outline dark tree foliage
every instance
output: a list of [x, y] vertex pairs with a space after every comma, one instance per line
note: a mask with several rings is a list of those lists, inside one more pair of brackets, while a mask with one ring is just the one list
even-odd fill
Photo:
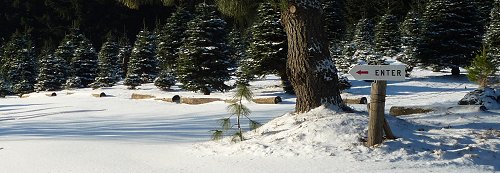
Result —
[[401, 36], [399, 30], [399, 23], [396, 16], [390, 14], [386, 14], [381, 17], [379, 22], [375, 28], [375, 47], [376, 51], [384, 56], [393, 57], [401, 51], [400, 48]]
[[188, 23], [187, 37], [180, 50], [177, 69], [177, 74], [180, 82], [183, 83], [182, 88], [192, 91], [200, 91], [206, 94], [210, 94], [213, 90], [224, 91], [231, 88], [223, 82], [230, 79], [231, 71], [227, 70], [231, 65], [230, 58], [226, 38], [226, 22], [218, 16], [215, 6], [202, 3], [197, 5], [196, 10], [196, 17]]
[[175, 69], [176, 65], [176, 61], [179, 55], [178, 56], [180, 46], [182, 45], [185, 38], [186, 37], [185, 32], [187, 28], [187, 23], [191, 20], [192, 16], [190, 12], [183, 7], [179, 7], [167, 20], [165, 25], [161, 29], [158, 36], [157, 55], [161, 71], [165, 73], [171, 72]]
[[80, 39], [77, 39], [76, 46], [73, 59], [70, 62], [70, 78], [77, 83], [71, 84], [70, 82], [67, 87], [71, 88], [76, 87], [76, 88], [83, 87], [87, 87], [94, 82], [97, 75], [97, 59], [98, 57], [96, 51], [93, 47], [89, 40], [84, 37], [83, 34], [79, 34], [76, 36]]
[[[144, 30], [145, 31], [140, 31], [137, 37], [128, 65], [127, 76], [125, 80], [125, 85], [133, 86], [137, 86], [143, 83], [149, 83], [153, 82], [156, 77], [158, 73], [158, 62], [155, 55], [155, 36], [151, 32]], [[141, 79], [139, 81], [135, 78]], [[132, 79], [126, 79], [130, 77]], [[138, 84], [135, 82], [140, 82]]]
[[34, 85], [36, 81], [36, 71], [37, 67], [36, 63], [37, 61], [36, 57], [34, 53], [34, 47], [30, 39], [30, 35], [26, 33], [21, 33], [17, 32], [12, 35], [10, 40], [3, 49], [3, 53], [2, 58], [4, 62], [3, 66], [1, 68], [4, 76], [6, 80], [10, 82], [12, 86], [12, 91], [17, 94], [23, 94], [28, 93], [34, 91]]
[[464, 67], [468, 65], [473, 58], [475, 52], [479, 50], [481, 43], [480, 32], [481, 28], [480, 17], [478, 12], [474, 5], [468, 1], [452, 0], [436, 0], [430, 2], [426, 8], [424, 15], [425, 24], [424, 31], [422, 38], [422, 44], [419, 45], [417, 58], [426, 66], [436, 65], [439, 67], [448, 67], [452, 68], [452, 72], [455, 76], [459, 74], [458, 67]]
[[115, 0], [3, 0], [0, 6], [0, 38], [7, 38], [17, 30], [30, 29], [33, 37], [33, 42], [37, 45], [43, 45], [46, 41], [56, 46], [62, 38], [63, 39], [67, 30], [76, 23], [94, 45], [101, 45], [105, 40], [103, 36], [109, 31], [124, 32], [131, 38], [143, 27], [144, 18], [148, 27], [154, 26], [155, 19], [165, 19], [170, 15], [171, 7], [158, 6], [149, 5], [143, 6], [139, 9], [130, 9], [124, 6]]
[[4, 80], [3, 77], [0, 76], [0, 98], [3, 98], [8, 95], [12, 93], [11, 92], [9, 84], [8, 85], [7, 81]]
[[62, 89], [65, 82], [65, 77], [67, 69], [67, 62], [63, 59], [50, 53], [50, 50], [46, 49], [42, 52], [42, 56], [39, 62], [39, 72], [36, 85], [35, 86], [35, 91], [54, 91]]
[[129, 63], [132, 51], [132, 47], [130, 45], [129, 41], [127, 37], [121, 37], [118, 43], [119, 45], [119, 50], [117, 64], [119, 65], [119, 69], [118, 76], [122, 78], [125, 78], [128, 70], [128, 63]]
[[257, 18], [250, 30], [251, 35], [250, 40], [250, 44], [248, 50], [248, 54], [250, 57], [243, 65], [242, 71], [250, 76], [261, 76], [269, 74], [277, 74], [281, 77], [284, 87], [285, 92], [289, 93], [293, 93], [293, 90], [289, 82], [286, 70], [286, 66], [288, 47], [286, 34], [280, 21], [280, 12], [276, 10], [268, 3], [262, 3], [257, 10]]
[[417, 52], [417, 48], [420, 43], [421, 38], [421, 34], [423, 25], [422, 16], [418, 11], [410, 11], [405, 18], [401, 26], [401, 31], [402, 39], [401, 37], [402, 44], [401, 48], [403, 49], [403, 56], [398, 60], [409, 65], [413, 67], [417, 65], [418, 61], [416, 57]]
[[120, 50], [117, 42], [115, 37], [109, 34], [107, 37], [107, 41], [103, 44], [100, 51], [98, 55], [98, 60], [97, 77], [95, 81], [92, 85], [93, 88], [106, 87], [111, 87], [120, 79], [119, 74], [120, 69], [118, 63], [118, 55]]
[[347, 27], [346, 15], [345, 0], [325, 0], [323, 3], [324, 20], [325, 30], [327, 35], [328, 41], [329, 41], [331, 46], [334, 45], [339, 45], [341, 40], [342, 42], [345, 38]]
[[487, 25], [487, 29], [484, 42], [485, 42], [486, 47], [488, 47], [488, 58], [495, 64], [497, 68], [500, 68], [500, 0], [495, 0], [494, 6], [491, 11], [490, 16], [490, 22], [488, 26]]

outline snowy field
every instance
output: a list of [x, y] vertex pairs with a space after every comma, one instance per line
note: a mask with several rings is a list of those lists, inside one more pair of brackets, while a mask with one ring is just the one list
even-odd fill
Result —
[[[272, 77], [251, 83], [256, 97], [281, 96], [284, 100], [279, 104], [246, 104], [252, 111], [251, 117], [260, 122], [267, 122], [260, 128], [245, 134], [247, 141], [232, 144], [229, 138], [216, 142], [210, 141], [210, 130], [219, 129], [217, 119], [227, 117], [226, 102], [219, 101], [198, 105], [176, 104], [153, 99], [139, 100], [129, 99], [132, 93], [150, 94], [160, 98], [170, 98], [174, 95], [185, 97], [212, 97], [230, 99], [233, 92], [215, 93], [209, 96], [181, 91], [176, 87], [170, 92], [163, 92], [150, 85], [140, 86], [138, 90], [128, 90], [122, 85], [97, 90], [85, 89], [57, 92], [57, 97], [49, 97], [44, 93], [31, 93], [28, 98], [8, 97], [0, 100], [0, 172], [49, 172], [54, 173], [121, 172], [271, 172], [275, 173], [304, 172], [492, 172], [500, 172], [500, 110], [480, 111], [477, 106], [458, 106], [457, 102], [467, 93], [475, 89], [477, 85], [470, 83], [465, 76], [453, 77], [445, 73], [437, 73], [417, 69], [407, 81], [388, 83], [386, 108], [387, 118], [394, 133], [400, 139], [384, 142], [380, 147], [370, 148], [363, 146], [361, 140], [366, 136], [368, 117], [365, 105], [350, 105], [356, 109], [356, 113], [340, 113], [321, 107], [303, 115], [291, 115], [296, 99], [281, 92], [279, 78]], [[434, 107], [434, 112], [394, 117], [387, 115], [391, 106], [416, 106]], [[344, 93], [343, 97], [369, 97], [370, 82], [352, 80], [353, 87]], [[109, 97], [96, 98], [90, 95], [105, 92]]]

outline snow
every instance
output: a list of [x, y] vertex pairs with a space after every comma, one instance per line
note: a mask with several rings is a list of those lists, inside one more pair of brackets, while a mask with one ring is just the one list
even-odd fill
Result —
[[[262, 127], [244, 134], [246, 141], [235, 143], [230, 142], [230, 137], [217, 141], [210, 141], [210, 130], [218, 129], [217, 119], [227, 117], [226, 102], [219, 101], [198, 105], [176, 104], [153, 99], [135, 100], [130, 99], [131, 93], [150, 94], [160, 98], [170, 98], [175, 95], [183, 97], [206, 97], [227, 99], [232, 97], [233, 91], [206, 96], [199, 93], [181, 91], [178, 84], [168, 92], [161, 91], [151, 84], [140, 85], [137, 90], [127, 90], [120, 81], [117, 86], [95, 90], [83, 89], [58, 91], [56, 97], [48, 97], [49, 92], [32, 93], [26, 98], [11, 96], [0, 100], [0, 166], [4, 172], [201, 172], [392, 172], [500, 172], [500, 130], [500, 110], [481, 111], [477, 106], [460, 106], [456, 103], [467, 93], [479, 87], [467, 80], [465, 76], [455, 77], [416, 68], [405, 82], [388, 82], [386, 107], [387, 119], [398, 139], [385, 141], [382, 145], [373, 148], [365, 147], [362, 141], [366, 138], [368, 118], [366, 105], [351, 105], [356, 111], [352, 113], [337, 112], [322, 106], [307, 113], [296, 115], [291, 113], [294, 108], [295, 98], [282, 92], [279, 77], [271, 76], [251, 83], [252, 90], [258, 97], [281, 96], [284, 102], [273, 105], [245, 103], [252, 111], [251, 119], [266, 123]], [[387, 115], [391, 106], [419, 106], [435, 108], [433, 112], [395, 117]], [[350, 76], [353, 87], [341, 95], [344, 97], [369, 97], [370, 82], [355, 81]], [[96, 98], [90, 94], [105, 92], [110, 97]]]

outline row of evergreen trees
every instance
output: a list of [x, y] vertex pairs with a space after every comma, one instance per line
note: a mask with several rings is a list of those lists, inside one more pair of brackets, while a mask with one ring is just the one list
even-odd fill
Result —
[[[473, 1], [443, 0], [429, 1], [422, 7], [416, 6], [404, 16], [398, 16], [392, 9], [388, 8], [385, 15], [375, 18], [363, 18], [353, 27], [345, 26], [344, 16], [342, 9], [343, 0], [328, 1], [324, 6], [326, 12], [335, 11], [331, 17], [326, 18], [327, 31], [334, 30], [344, 34], [340, 36], [333, 34], [329, 35], [333, 57], [337, 60], [337, 65], [340, 70], [346, 72], [352, 64], [357, 64], [361, 60], [369, 64], [384, 64], [384, 57], [394, 57], [412, 66], [418, 66], [431, 67], [435, 69], [452, 68], [452, 74], [459, 74], [458, 67], [464, 67], [469, 65], [475, 54], [479, 51], [482, 43], [488, 48], [491, 60], [498, 65], [499, 58], [498, 51], [499, 44], [494, 42], [499, 39], [500, 20], [498, 11], [500, 2], [496, 0]], [[334, 10], [328, 3], [332, 3], [337, 5]]]
[[258, 21], [248, 34], [235, 29], [228, 34], [227, 24], [220, 16], [214, 6], [203, 3], [196, 6], [194, 13], [180, 7], [168, 18], [165, 25], [157, 28], [152, 32], [146, 30], [140, 31], [132, 48], [126, 39], [117, 40], [110, 32], [98, 53], [87, 38], [75, 27], [69, 32], [54, 51], [46, 48], [37, 59], [29, 34], [16, 32], [7, 44], [3, 45], [0, 53], [2, 69], [0, 84], [0, 94], [5, 95], [11, 93], [21, 94], [36, 91], [52, 91], [64, 89], [91, 87], [95, 88], [112, 86], [121, 79], [132, 89], [142, 84], [154, 82], [157, 87], [167, 90], [178, 81], [182, 83], [181, 88], [192, 91], [200, 91], [208, 95], [213, 91], [225, 91], [233, 87], [225, 84], [237, 70], [238, 76], [246, 82], [258, 76], [274, 73], [279, 75], [287, 82], [285, 66], [287, 48], [286, 37], [279, 20], [279, 13], [272, 8], [270, 4], [264, 4], [260, 7]]

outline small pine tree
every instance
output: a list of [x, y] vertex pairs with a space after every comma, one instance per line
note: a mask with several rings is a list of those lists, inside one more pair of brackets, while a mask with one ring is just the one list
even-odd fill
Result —
[[344, 40], [347, 28], [346, 13], [345, 4], [344, 0], [325, 0], [322, 5], [323, 9], [324, 19], [325, 30], [327, 34], [327, 37], [330, 43], [330, 46], [340, 46], [340, 42]]
[[65, 81], [65, 73], [67, 69], [65, 60], [50, 53], [49, 49], [45, 49], [40, 60], [39, 65], [39, 72], [37, 80], [37, 84], [35, 86], [35, 91], [54, 91], [62, 89]]
[[227, 47], [226, 38], [226, 23], [217, 13], [215, 6], [202, 3], [197, 5], [196, 12], [199, 14], [188, 24], [187, 37], [182, 46], [177, 63], [177, 73], [179, 80], [182, 84], [181, 88], [192, 91], [200, 91], [207, 95], [208, 95], [214, 90], [225, 91], [231, 88], [223, 82], [230, 79], [231, 70], [228, 69], [231, 67], [230, 55]]
[[497, 72], [497, 67], [493, 64], [489, 56], [487, 56], [487, 49], [483, 48], [479, 55], [478, 53], [476, 56], [473, 60], [470, 66], [466, 67], [468, 71], [467, 78], [468, 76], [469, 80], [475, 82], [479, 84], [481, 88], [487, 87], [488, 85], [488, 77], [493, 75]]
[[34, 91], [34, 85], [36, 81], [36, 58], [34, 54], [34, 48], [31, 42], [29, 34], [22, 34], [17, 32], [13, 34], [10, 40], [5, 47], [3, 54], [5, 63], [4, 63], [2, 68], [4, 71], [7, 80], [11, 83], [13, 92], [17, 94], [25, 94]]
[[[155, 56], [155, 46], [154, 42], [155, 38], [149, 31], [140, 31], [135, 42], [131, 57], [128, 65], [127, 76], [125, 80], [130, 82], [125, 82], [125, 85], [131, 84], [130, 86], [134, 85], [139, 86], [132, 82], [136, 82], [136, 77], [139, 77], [141, 81], [140, 83], [149, 83], [153, 82], [157, 75], [158, 71], [158, 64], [157, 60]], [[127, 79], [128, 78], [134, 78], [132, 79]]]
[[98, 55], [98, 70], [97, 77], [95, 81], [92, 85], [93, 88], [108, 87], [113, 86], [120, 77], [118, 77], [119, 73], [118, 56], [120, 50], [118, 44], [115, 39], [112, 35], [107, 35], [107, 41], [102, 45], [101, 50]]
[[366, 19], [360, 19], [356, 25], [354, 35], [353, 41], [356, 46], [357, 51], [358, 50], [364, 50], [373, 49], [374, 41], [374, 25], [372, 20], [370, 19], [364, 18]]
[[161, 72], [155, 80], [153, 84], [162, 90], [169, 90], [171, 86], [175, 85], [176, 80], [173, 74], [168, 72]]
[[253, 94], [247, 85], [241, 83], [237, 85], [235, 94], [233, 97], [232, 103], [226, 108], [230, 114], [229, 118], [225, 118], [218, 120], [223, 130], [214, 130], [212, 136], [212, 140], [218, 140], [222, 138], [225, 132], [226, 132], [232, 128], [231, 123], [231, 119], [234, 117], [236, 120], [236, 127], [235, 131], [236, 131], [233, 135], [232, 142], [240, 141], [244, 140], [242, 127], [241, 123], [244, 118], [248, 119], [250, 129], [253, 130], [261, 126], [261, 124], [249, 118], [251, 112], [249, 108], [248, 108], [243, 104], [243, 100], [251, 101], [253, 97]]
[[140, 75], [134, 74], [128, 74], [124, 81], [124, 85], [129, 86], [128, 89], [136, 89], [136, 87], [141, 85], [142, 81], [142, 79], [138, 76]]

